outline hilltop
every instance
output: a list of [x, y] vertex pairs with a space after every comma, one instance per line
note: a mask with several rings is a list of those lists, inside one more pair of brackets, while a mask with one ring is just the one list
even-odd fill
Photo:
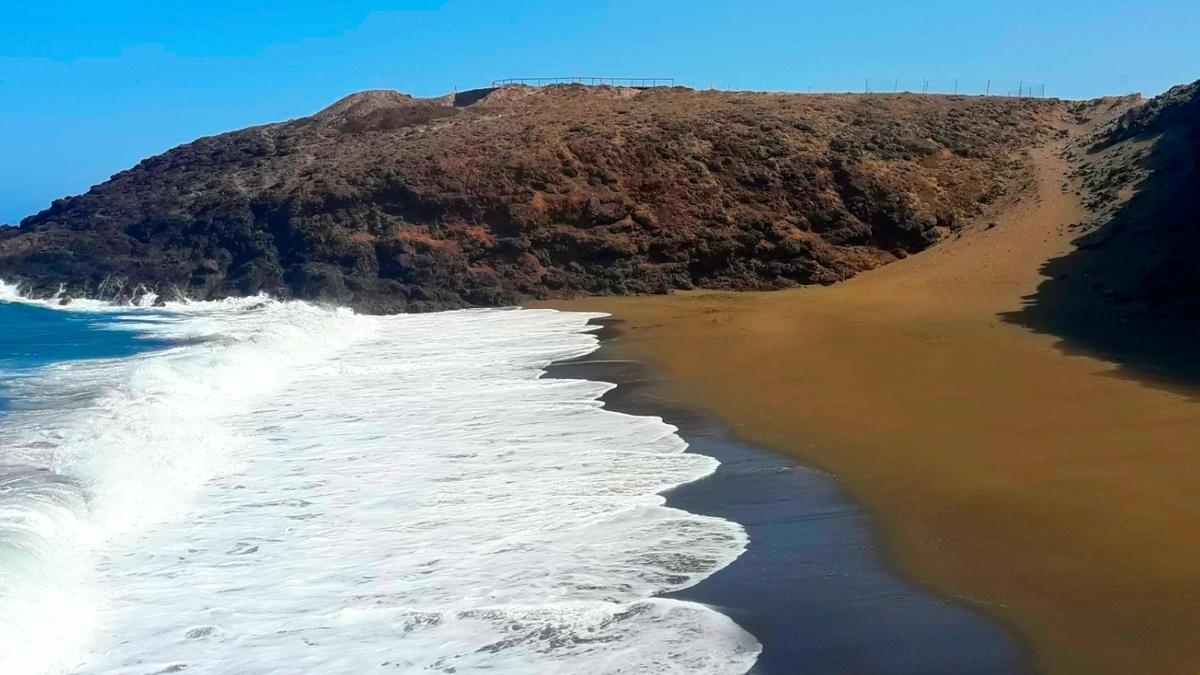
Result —
[[202, 138], [148, 159], [78, 196], [61, 199], [12, 230], [0, 230], [0, 276], [23, 282], [33, 293], [130, 299], [151, 290], [163, 297], [206, 299], [258, 293], [341, 303], [376, 312], [418, 311], [592, 294], [656, 293], [696, 287], [745, 290], [832, 283], [924, 249], [954, 233], [990, 203], [1027, 181], [1029, 149], [1054, 134], [1065, 105], [1056, 100], [916, 95], [799, 95], [563, 85], [540, 88], [509, 86], [423, 100], [389, 90], [356, 93], [309, 117]]

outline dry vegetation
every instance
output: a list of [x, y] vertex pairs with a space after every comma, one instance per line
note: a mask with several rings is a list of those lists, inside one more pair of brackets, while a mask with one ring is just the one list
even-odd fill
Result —
[[65, 283], [69, 294], [129, 298], [145, 289], [197, 298], [265, 292], [353, 304], [369, 311], [397, 311], [514, 303], [530, 297], [663, 292], [681, 288], [765, 289], [834, 282], [932, 245], [979, 212], [1026, 169], [1026, 149], [1046, 137], [1063, 104], [1049, 100], [905, 95], [799, 95], [557, 86], [538, 89], [514, 86], [421, 100], [388, 91], [356, 93], [311, 117], [203, 138], [144, 161], [81, 196], [66, 198], [0, 236], [0, 273], [45, 294]]

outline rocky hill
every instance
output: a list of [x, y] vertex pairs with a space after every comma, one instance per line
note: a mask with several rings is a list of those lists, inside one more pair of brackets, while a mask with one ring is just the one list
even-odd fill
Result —
[[530, 297], [659, 292], [692, 287], [763, 289], [836, 281], [935, 244], [1004, 192], [1025, 168], [1025, 150], [1052, 133], [1065, 105], [1053, 100], [915, 95], [808, 95], [570, 86], [532, 88], [512, 86], [424, 100], [385, 90], [353, 94], [310, 117], [203, 138], [143, 161], [79, 196], [65, 198], [0, 234], [0, 277], [22, 282], [35, 293], [129, 299], [145, 292], [202, 299], [261, 292], [350, 304], [367, 311], [388, 312], [516, 303]]

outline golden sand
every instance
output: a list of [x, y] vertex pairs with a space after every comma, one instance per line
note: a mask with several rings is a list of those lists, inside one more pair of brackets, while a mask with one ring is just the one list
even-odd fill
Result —
[[1036, 185], [1020, 200], [958, 239], [841, 284], [768, 293], [687, 292], [665, 297], [601, 298], [552, 303], [556, 308], [607, 311], [624, 321], [624, 334], [613, 347], [664, 367], [674, 382], [674, 397], [720, 414], [744, 437], [828, 470], [874, 513], [895, 564], [912, 579], [982, 608], [1010, 625], [1027, 641], [1041, 670], [1059, 673], [1200, 673], [1200, 406], [1194, 392], [1152, 387], [1115, 374], [1112, 364], [1058, 350], [1054, 339], [1002, 321], [997, 314], [1018, 309], [1040, 281], [1040, 264], [1071, 249], [1065, 224], [1083, 219], [1075, 197], [1059, 190], [1065, 168], [1050, 148], [1036, 152]]

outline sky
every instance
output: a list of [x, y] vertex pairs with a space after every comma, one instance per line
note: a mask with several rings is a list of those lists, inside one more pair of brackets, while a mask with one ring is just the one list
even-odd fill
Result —
[[1157, 94], [1174, 84], [1200, 79], [1200, 1], [963, 0], [810, 2], [769, 0], [507, 0], [313, 1], [45, 0], [9, 3], [0, 22], [0, 223], [16, 223], [62, 196], [79, 193], [142, 159], [203, 135], [310, 114], [348, 93], [378, 87], [425, 96], [484, 86], [498, 78], [569, 76], [665, 76], [689, 86], [782, 91], [861, 90], [869, 82], [969, 79], [1044, 82], [1046, 95], [1073, 98], [1133, 92]]

